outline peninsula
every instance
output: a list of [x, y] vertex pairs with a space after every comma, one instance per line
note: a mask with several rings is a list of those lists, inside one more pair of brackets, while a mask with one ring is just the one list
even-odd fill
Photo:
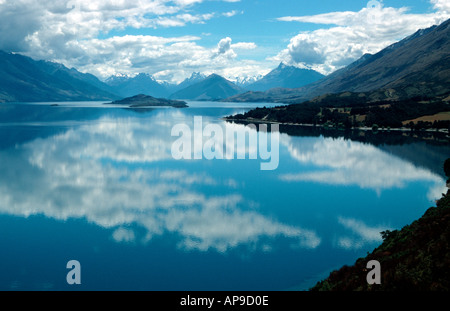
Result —
[[427, 98], [426, 96], [396, 100], [384, 98], [373, 100], [372, 97], [382, 91], [367, 93], [354, 93], [348, 92], [337, 94], [327, 94], [306, 102], [270, 108], [256, 108], [245, 113], [225, 117], [227, 121], [242, 122], [266, 122], [293, 125], [309, 125], [340, 129], [365, 128], [376, 129], [380, 128], [414, 130], [435, 130], [448, 132], [450, 125], [450, 92], [444, 95]]

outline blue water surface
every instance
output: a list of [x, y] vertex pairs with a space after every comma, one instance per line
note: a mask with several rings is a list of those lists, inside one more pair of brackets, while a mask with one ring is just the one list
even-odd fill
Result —
[[[440, 167], [450, 152], [448, 144], [423, 141], [398, 133], [394, 144], [373, 143], [365, 136], [329, 135], [312, 131], [297, 135], [280, 129], [272, 147], [279, 146], [278, 167], [274, 170], [261, 170], [262, 159], [189, 159], [175, 160], [172, 153], [172, 146], [179, 137], [172, 136], [172, 129], [178, 123], [194, 130], [194, 117], [201, 117], [203, 128], [210, 124], [219, 125], [222, 130], [255, 131], [247, 126], [224, 121], [223, 117], [272, 104], [250, 104], [203, 102], [188, 102], [190, 108], [124, 109], [97, 102], [66, 103], [0, 104], [0, 289], [5, 290], [260, 290], [306, 290], [333, 270], [345, 264], [350, 265], [382, 243], [380, 231], [399, 229], [420, 217], [446, 189]], [[79, 260], [81, 267], [81, 285], [69, 285], [66, 280], [69, 260]], [[205, 144], [207, 137], [193, 133], [192, 139]]]

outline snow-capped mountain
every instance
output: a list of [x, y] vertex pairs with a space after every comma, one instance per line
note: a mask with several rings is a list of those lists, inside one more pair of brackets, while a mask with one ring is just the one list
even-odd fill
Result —
[[138, 94], [142, 94], [149, 95], [155, 97], [168, 97], [171, 93], [170, 87], [164, 83], [159, 83], [151, 74], [141, 73], [133, 77], [122, 74], [115, 75], [108, 78], [105, 82], [109, 85], [115, 88], [116, 92], [120, 95], [124, 97], [128, 97], [133, 96]]
[[213, 74], [200, 81], [178, 91], [171, 95], [171, 98], [175, 99], [194, 100], [218, 100], [226, 98], [237, 94], [243, 91], [242, 89], [232, 82], [216, 74]]
[[265, 76], [262, 75], [255, 75], [255, 76], [237, 77], [231, 80], [235, 82], [234, 83], [240, 87], [245, 88], [249, 85], [250, 85], [260, 80]]
[[301, 87], [314, 82], [324, 77], [323, 75], [313, 70], [309, 69], [303, 69], [281, 63], [277, 68], [273, 70], [262, 78], [255, 82], [246, 86], [247, 89], [254, 91], [265, 91], [274, 88], [296, 88]]
[[190, 77], [186, 79], [182, 82], [176, 86], [176, 90], [174, 92], [188, 87], [197, 83], [201, 82], [207, 78], [207, 76], [199, 72], [194, 72]]

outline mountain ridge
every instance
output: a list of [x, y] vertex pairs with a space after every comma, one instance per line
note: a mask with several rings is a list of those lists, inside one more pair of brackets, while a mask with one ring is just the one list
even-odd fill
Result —
[[252, 91], [264, 91], [275, 88], [296, 88], [301, 87], [314, 82], [324, 77], [325, 76], [313, 70], [307, 69], [303, 69], [292, 66], [285, 65], [284, 63], [279, 63], [281, 64], [259, 80], [246, 86], [245, 89]]
[[237, 94], [243, 91], [242, 89], [232, 82], [216, 74], [212, 74], [205, 79], [188, 87], [174, 93], [169, 98], [173, 99], [192, 100], [204, 101], [205, 100], [218, 100], [226, 98]]
[[[404, 39], [389, 46], [374, 55], [367, 54], [348, 66], [318, 80], [301, 87], [291, 88], [301, 81], [297, 78], [312, 75], [313, 80], [319, 78], [319, 73], [282, 64], [254, 83], [248, 83], [253, 79], [243, 79], [234, 83], [217, 75], [206, 77], [200, 73], [194, 73], [178, 85], [158, 82], [153, 76], [143, 73], [131, 78], [123, 76], [110, 77], [104, 83], [92, 74], [80, 72], [74, 68], [70, 69], [61, 64], [41, 60], [37, 61], [23, 55], [0, 51], [0, 102], [29, 101], [113, 100], [122, 97], [129, 97], [138, 94], [148, 94], [157, 98], [178, 98], [194, 100], [217, 100], [243, 102], [268, 102], [301, 103], [326, 94], [338, 94], [342, 92], [375, 92], [380, 99], [402, 99], [420, 96], [430, 97], [446, 95], [450, 92], [450, 19], [441, 24], [419, 30]], [[277, 86], [263, 92], [257, 90]], [[239, 82], [245, 88], [238, 86]]]
[[0, 102], [18, 102], [55, 101], [115, 100], [120, 97], [108, 91], [108, 86], [92, 75], [82, 73], [73, 68], [70, 69], [61, 64], [45, 61], [36, 61], [29, 57], [19, 54], [0, 51]]
[[300, 103], [328, 93], [355, 92], [365, 92], [392, 89], [403, 94], [404, 97], [443, 95], [450, 91], [450, 40], [450, 19], [441, 24], [420, 30], [402, 40], [387, 47], [374, 55], [365, 55], [354, 63], [304, 87], [293, 89], [274, 89], [264, 92], [249, 92], [226, 99], [230, 101], [247, 102], [262, 101], [292, 103]]
[[124, 75], [114, 76], [109, 77], [105, 82], [110, 86], [114, 88], [119, 95], [125, 97], [129, 97], [133, 96], [137, 94], [149, 94], [154, 97], [168, 97], [171, 92], [169, 88], [165, 85], [160, 83], [152, 76], [145, 73], [141, 73], [133, 77], [128, 77]]

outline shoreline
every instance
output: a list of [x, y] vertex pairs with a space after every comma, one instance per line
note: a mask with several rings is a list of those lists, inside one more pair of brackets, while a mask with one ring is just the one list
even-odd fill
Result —
[[[371, 131], [375, 131], [370, 127], [359, 127], [343, 128], [329, 127], [322, 124], [310, 124], [288, 123], [275, 121], [271, 121], [259, 119], [243, 119], [227, 118], [225, 117], [221, 119], [225, 121], [230, 121], [244, 123], [257, 123], [274, 124], [291, 126], [308, 127], [316, 127], [325, 129], [344, 130], [350, 130]], [[376, 132], [389, 132], [393, 131], [400, 132], [410, 132], [415, 130], [409, 128], [404, 127], [400, 128], [388, 128], [390, 129], [383, 128], [379, 128]], [[447, 137], [449, 137], [449, 129], [425, 129], [423, 130], [419, 130], [419, 132], [438, 133], [443, 134], [447, 134]]]

